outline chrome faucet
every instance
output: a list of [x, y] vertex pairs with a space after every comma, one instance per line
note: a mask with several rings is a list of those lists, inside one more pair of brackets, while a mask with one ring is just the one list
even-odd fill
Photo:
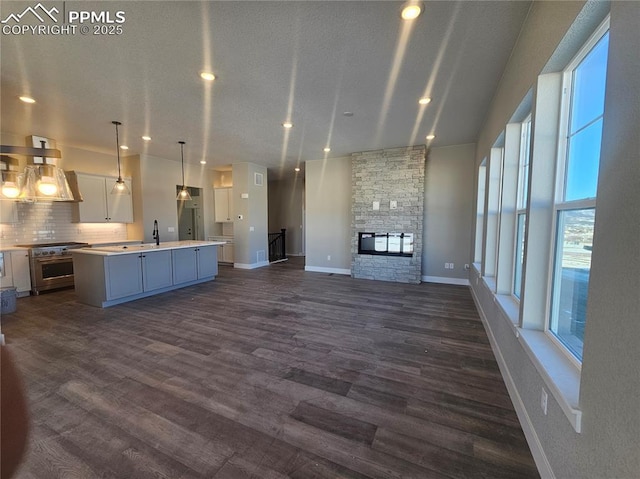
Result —
[[158, 221], [154, 219], [153, 238], [155, 239], [156, 243], [156, 245], [159, 245], [160, 243], [159, 232], [158, 225]]

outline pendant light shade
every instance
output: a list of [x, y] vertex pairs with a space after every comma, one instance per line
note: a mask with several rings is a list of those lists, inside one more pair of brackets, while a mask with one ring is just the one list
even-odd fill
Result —
[[178, 142], [181, 146], [181, 157], [182, 179], [182, 185], [181, 189], [178, 194], [176, 199], [182, 201], [187, 201], [192, 200], [192, 198], [187, 187], [185, 186], [184, 175], [184, 154], [183, 150], [185, 142], [183, 140]]
[[25, 202], [46, 201], [73, 201], [74, 197], [72, 193], [63, 170], [52, 163], [46, 163], [53, 158], [61, 158], [59, 150], [45, 148], [45, 141], [41, 140], [41, 148], [2, 145], [2, 153], [12, 153], [41, 158], [42, 163], [28, 164], [21, 173], [13, 169], [18, 161], [2, 154], [2, 184], [0, 190], [0, 200], [13, 200]]
[[115, 183], [111, 191], [111, 194], [122, 195], [130, 195], [130, 191], [126, 184], [121, 175], [120, 149], [119, 140], [118, 127], [122, 123], [117, 121], [111, 121], [115, 125], [116, 135], [117, 163], [118, 169], [118, 178]]
[[19, 175], [17, 171], [5, 170], [7, 171], [2, 171], [2, 183], [1, 192], [2, 198], [11, 199], [17, 199], [20, 194], [22, 187], [22, 175]]

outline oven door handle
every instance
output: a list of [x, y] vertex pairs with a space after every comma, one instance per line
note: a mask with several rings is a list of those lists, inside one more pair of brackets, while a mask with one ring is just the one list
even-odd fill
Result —
[[[70, 257], [59, 257], [55, 258], [46, 258], [48, 259], [40, 258], [34, 259], [34, 262], [41, 263], [39, 264], [54, 263], [67, 262], [71, 261], [72, 263], [72, 258]], [[66, 260], [68, 259], [69, 261]]]

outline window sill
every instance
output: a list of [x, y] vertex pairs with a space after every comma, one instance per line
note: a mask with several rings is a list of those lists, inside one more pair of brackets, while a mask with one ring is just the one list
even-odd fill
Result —
[[519, 316], [520, 304], [514, 297], [510, 295], [500, 294], [496, 294], [493, 299], [503, 312], [504, 316], [508, 318], [513, 328], [513, 331], [517, 338], [519, 335]]
[[557, 347], [547, 335], [542, 331], [518, 328], [519, 340], [527, 354], [543, 379], [552, 395], [555, 399], [577, 433], [581, 433], [581, 422], [582, 412], [579, 407], [580, 371]]
[[495, 295], [496, 289], [496, 280], [495, 276], [486, 276], [482, 278], [487, 288]]

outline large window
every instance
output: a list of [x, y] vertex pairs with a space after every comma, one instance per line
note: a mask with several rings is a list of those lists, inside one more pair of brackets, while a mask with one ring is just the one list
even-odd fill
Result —
[[521, 130], [520, 149], [518, 167], [518, 182], [516, 206], [515, 255], [514, 261], [513, 284], [513, 294], [516, 298], [520, 299], [522, 288], [522, 272], [524, 256], [526, 212], [528, 192], [529, 170], [531, 138], [531, 115], [522, 123]]
[[552, 335], [580, 361], [582, 357], [587, 298], [595, 217], [596, 194], [602, 132], [608, 46], [608, 25], [603, 25], [568, 67], [565, 74], [564, 132], [561, 136], [561, 150], [557, 176], [556, 199], [554, 209], [556, 239], [554, 253], [550, 320], [548, 328]]
[[478, 170], [478, 184], [476, 208], [476, 228], [475, 241], [474, 262], [481, 264], [482, 260], [484, 221], [485, 196], [486, 174], [486, 158], [485, 158]]

